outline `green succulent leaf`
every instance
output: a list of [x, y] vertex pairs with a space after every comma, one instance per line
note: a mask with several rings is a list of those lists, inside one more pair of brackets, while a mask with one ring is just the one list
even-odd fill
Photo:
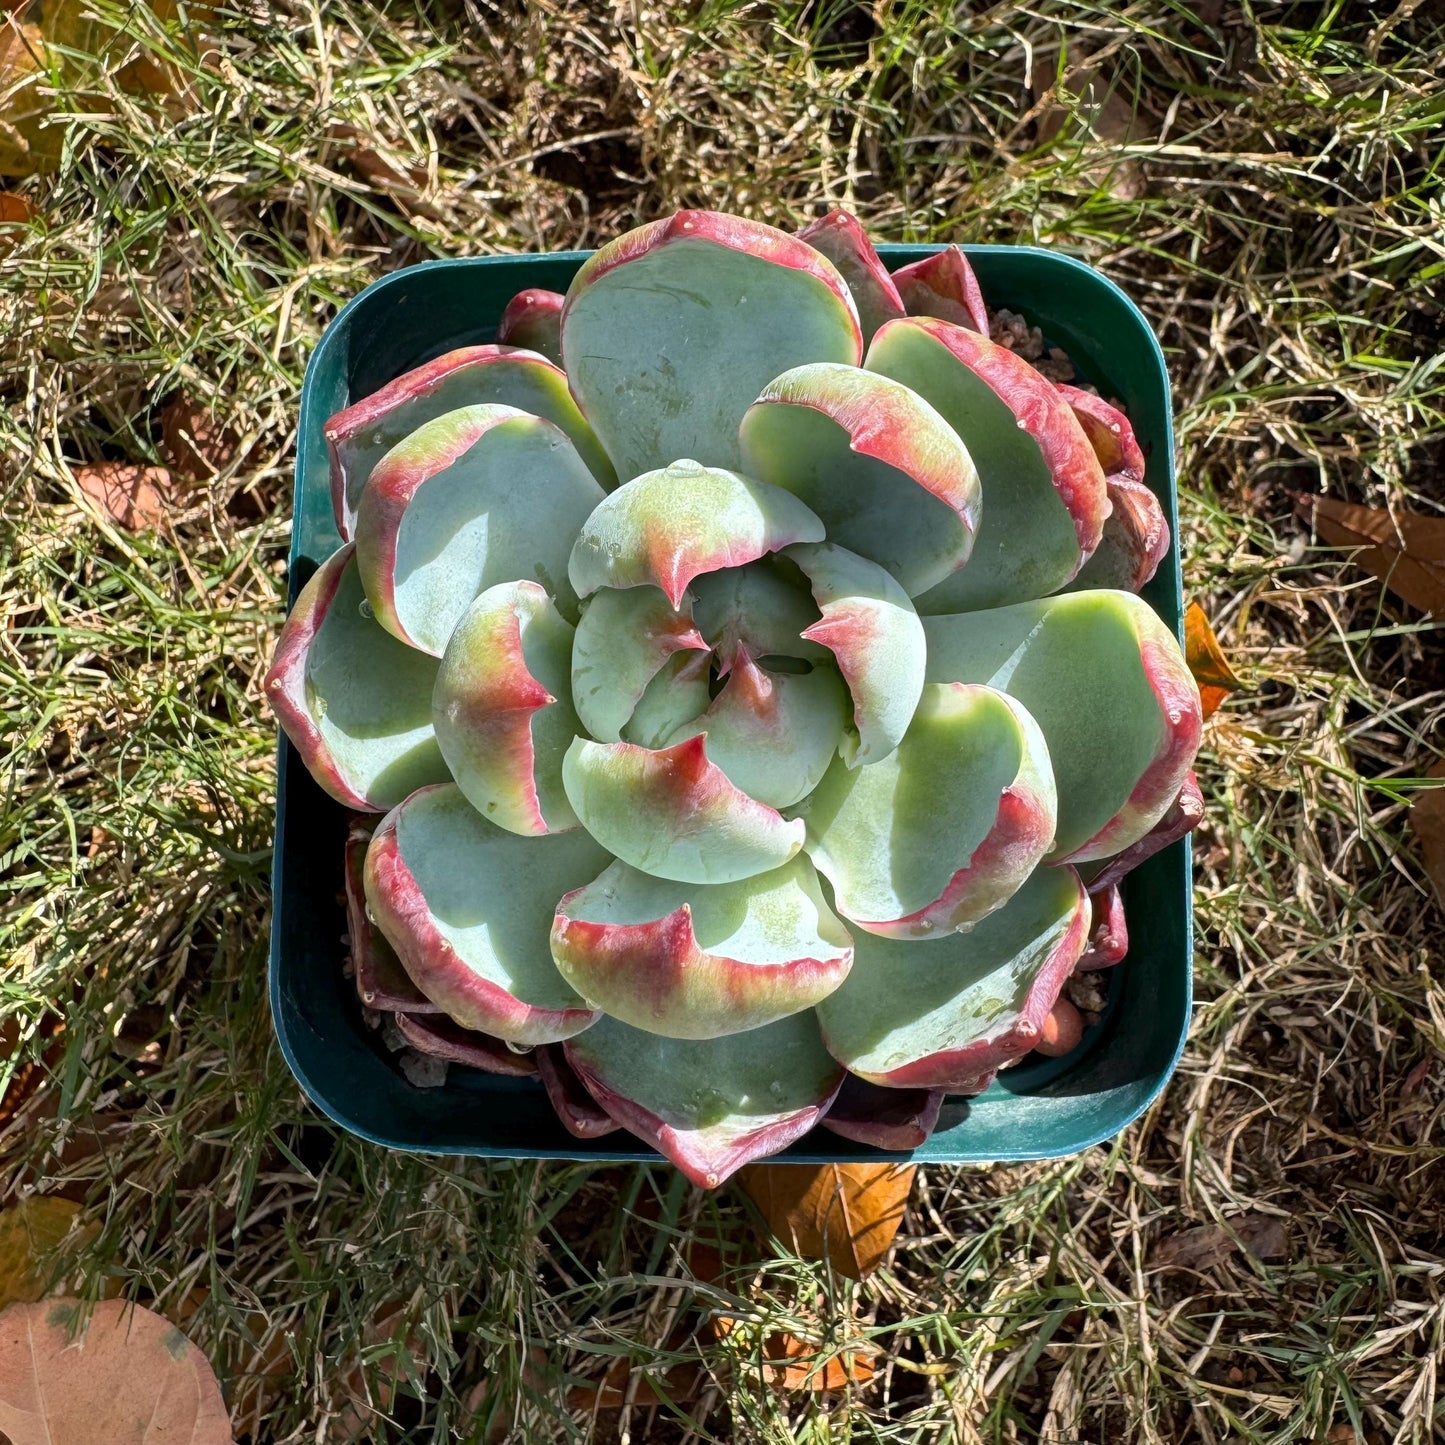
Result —
[[853, 302], [835, 268], [808, 244], [759, 223], [702, 211], [686, 211], [630, 232], [595, 253], [575, 275], [562, 316], [562, 346], [572, 390], [621, 476], [630, 477], [665, 466], [679, 457], [694, 457], [706, 465], [735, 469], [741, 460], [736, 431], [744, 412], [768, 380], [795, 365], [823, 359], [857, 365], [862, 344]]
[[906, 592], [884, 568], [839, 546], [829, 543], [794, 545], [783, 556], [799, 565], [810, 585], [821, 616], [803, 635], [813, 643], [825, 646], [836, 661], [852, 697], [852, 723], [840, 747], [845, 763], [854, 767], [878, 762], [893, 750], [906, 732], [923, 688], [926, 650], [922, 625]]
[[584, 604], [572, 653], [571, 695], [586, 732], [599, 741], [617, 742], [649, 685], [672, 655], [695, 650], [707, 652], [707, 645], [688, 613], [674, 608], [658, 587], [641, 586], [625, 588], [601, 588]]
[[845, 210], [837, 208], [799, 232], [798, 236], [833, 263], [846, 283], [856, 305], [865, 347], [879, 327], [889, 320], [900, 318], [906, 314], [903, 302], [891, 277], [857, 219]]
[[689, 585], [693, 600], [692, 615], [701, 633], [722, 659], [730, 659], [740, 646], [755, 658], [781, 656], [814, 662], [830, 661], [828, 649], [802, 636], [821, 615], [798, 568], [788, 566], [779, 554], [748, 565], [701, 574]]
[[1144, 481], [1145, 459], [1126, 414], [1100, 397], [1063, 384], [1058, 389], [1082, 427], [1105, 474], [1107, 496], [1111, 508], [1098, 545], [1071, 585], [1072, 589], [1113, 588], [1137, 592], [1150, 580], [1170, 548], [1170, 532], [1160, 501]]
[[1130, 847], [1151, 830], [1178, 796], [1199, 743], [1202, 721], [1198, 691], [1174, 637], [1144, 601], [1127, 592], [1084, 591], [986, 612], [924, 618], [930, 682], [973, 682], [1001, 689], [1022, 703], [1040, 724], [1052, 762], [1058, 798], [1058, 825], [1050, 860], [1073, 862], [1102, 858]]
[[364, 887], [364, 861], [374, 828], [374, 819], [353, 819], [348, 831], [344, 854], [348, 945], [358, 997], [363, 1005], [372, 1010], [426, 1013], [439, 1011], [411, 981], [394, 950], [367, 915]]
[[668, 737], [668, 746], [696, 736], [706, 735], [708, 756], [742, 792], [774, 808], [788, 807], [807, 795], [825, 774], [842, 738], [847, 707], [845, 690], [836, 669], [822, 664], [803, 674], [764, 671], [739, 648], [722, 689], [706, 711]]
[[607, 1017], [565, 1046], [566, 1057], [604, 1110], [630, 1131], [653, 1145], [699, 1187], [716, 1188], [745, 1163], [783, 1148], [813, 1127], [840, 1087], [844, 1072], [823, 1048], [814, 1014], [805, 1011], [757, 1029], [708, 1040], [663, 1039]]
[[564, 759], [563, 776], [568, 798], [584, 827], [617, 857], [657, 877], [692, 883], [728, 883], [779, 867], [802, 848], [803, 824], [785, 820], [777, 811], [744, 794], [706, 754], [704, 739], [699, 737], [656, 751], [626, 743], [604, 744], [577, 738]]
[[841, 1137], [876, 1148], [902, 1152], [917, 1149], [929, 1138], [937, 1124], [944, 1098], [942, 1090], [881, 1087], [850, 1073], [821, 1123], [822, 1127]]
[[913, 597], [920, 615], [988, 608], [1045, 595], [1068, 583], [1097, 544], [1108, 507], [1102, 469], [1072, 410], [1052, 384], [1018, 356], [973, 331], [924, 316], [888, 324], [875, 337], [866, 362], [867, 370], [896, 379], [924, 397], [965, 441], [977, 466], [982, 492], [982, 518], [968, 566]]
[[440, 1012], [416, 1013], [396, 1011], [394, 1019], [401, 1037], [419, 1053], [490, 1073], [515, 1077], [532, 1077], [538, 1072], [536, 1062], [530, 1053], [523, 1053], [490, 1035], [463, 1027]]
[[965, 253], [955, 244], [898, 270], [892, 278], [908, 315], [932, 317], [961, 326], [987, 337], [990, 331], [986, 307], [979, 284]]
[[740, 434], [747, 471], [797, 494], [824, 522], [829, 540], [882, 565], [914, 596], [941, 581], [968, 561], [978, 521], [979, 481], [970, 453], [959, 436], [922, 396], [886, 377], [850, 366], [819, 362], [796, 368], [771, 380], [743, 418]]
[[572, 587], [582, 599], [601, 588], [659, 587], [674, 608], [679, 608], [690, 583], [700, 574], [744, 565], [794, 542], [822, 540], [822, 521], [788, 491], [737, 473], [684, 459], [636, 477], [605, 498], [586, 519], [571, 554], [568, 569]]
[[[268, 700], [311, 775], [334, 799], [357, 810], [379, 812], [395, 805], [417, 788], [449, 777], [433, 731], [430, 702], [438, 660], [407, 647], [383, 630], [373, 619], [361, 584], [353, 543], [336, 551], [307, 582], [284, 626], [264, 685]], [[386, 678], [386, 686], [367, 686], [370, 678]]]
[[968, 931], [920, 942], [860, 935], [855, 940], [855, 963], [843, 985], [817, 1006], [826, 1046], [850, 1071], [878, 1085], [974, 1093], [995, 1069], [1030, 1050], [1087, 940], [1090, 907], [1082, 883], [1072, 868], [1037, 868], [1006, 904]]
[[561, 972], [578, 993], [611, 1016], [650, 1033], [679, 1038], [711, 1038], [756, 1028], [812, 1006], [841, 983], [852, 960], [852, 939], [824, 901], [813, 867], [801, 856], [772, 871], [732, 883], [713, 885], [682, 884], [657, 878], [615, 861], [595, 881], [560, 900], [552, 931], [552, 953]]
[[1043, 857], [1053, 839], [1056, 801], [1047, 748], [1037, 725], [1020, 704], [989, 687], [925, 686], [910, 728], [898, 747], [880, 762], [853, 770], [836, 760], [821, 783], [794, 811], [807, 827], [806, 851], [833, 887], [839, 912], [869, 932], [906, 939], [937, 937], [973, 923], [1003, 905]]
[[342, 538], [352, 538], [361, 494], [374, 467], [388, 452], [423, 425], [459, 408], [482, 404], [502, 404], [550, 420], [566, 434], [603, 488], [615, 486], [618, 477], [568, 390], [565, 374], [544, 355], [527, 354], [504, 346], [461, 347], [407, 373], [329, 419], [324, 429], [330, 453], [333, 509]]
[[[561, 367], [560, 322], [565, 297], [560, 293], [538, 288], [531, 288], [515, 295], [503, 311], [497, 334], [498, 343], [506, 346], [524, 348], [540, 354], [557, 366]], [[601, 474], [597, 478], [607, 484]]]
[[570, 676], [573, 632], [537, 583], [521, 581], [490, 587], [472, 602], [450, 636], [433, 692], [433, 720], [440, 749], [459, 787], [476, 811], [510, 832], [531, 835], [567, 830], [578, 824], [560, 783], [562, 757], [581, 727], [571, 703]]
[[564, 980], [552, 961], [547, 935], [559, 893], [582, 886], [610, 861], [608, 854], [582, 830], [528, 838], [502, 829], [484, 819], [453, 784], [417, 790], [380, 823], [370, 845], [365, 864], [365, 890], [370, 913], [420, 990], [458, 1024], [525, 1047], [561, 1040], [589, 1026], [596, 1015]]
[[357, 518], [357, 557], [366, 593], [379, 622], [402, 641], [438, 657], [472, 598], [490, 586], [519, 579], [535, 580], [555, 597], [562, 613], [576, 616], [576, 600], [566, 579], [567, 558], [578, 530], [605, 495], [567, 438], [552, 423], [507, 407], [477, 406], [454, 411], [423, 426], [388, 453], [375, 469], [363, 494]]
[[622, 731], [621, 741], [652, 749], [662, 748], [677, 731], [705, 711], [710, 703], [710, 654], [689, 651], [673, 654], [648, 684]]

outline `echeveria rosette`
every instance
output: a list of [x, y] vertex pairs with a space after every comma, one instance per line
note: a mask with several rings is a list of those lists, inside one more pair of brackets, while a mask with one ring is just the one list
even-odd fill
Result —
[[303, 590], [278, 646], [267, 693], [312, 776], [349, 808], [387, 816], [353, 825], [345, 861], [357, 988], [413, 1048], [468, 1066], [535, 1078], [577, 1138], [630, 1129], [707, 1188], [821, 1123], [845, 1138], [906, 1151], [928, 1138], [946, 1093], [975, 1093], [1031, 1048], [1070, 971], [1116, 963], [1126, 945], [1119, 877], [1198, 818], [1188, 769], [1199, 738], [1199, 700], [1173, 637], [1135, 595], [1161, 554], [1160, 513], [1126, 417], [1093, 394], [1055, 386], [989, 337], [981, 288], [957, 247], [890, 276], [853, 216], [835, 211], [795, 237], [737, 217], [690, 210], [619, 237], [584, 264], [566, 294], [527, 290], [501, 316], [497, 343], [455, 350], [393, 381], [328, 422], [338, 529], [348, 541]]

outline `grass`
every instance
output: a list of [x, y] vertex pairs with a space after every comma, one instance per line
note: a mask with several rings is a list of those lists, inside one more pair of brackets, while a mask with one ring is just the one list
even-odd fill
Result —
[[[1297, 491], [1439, 512], [1445, 440], [1441, 315], [1445, 23], [1431, 4], [1033, 1], [1029, 6], [875, 4], [358, 3], [280, 3], [225, 12], [207, 65], [131, 12], [131, 41], [189, 72], [193, 99], [163, 110], [72, 55], [55, 73], [59, 173], [14, 182], [44, 217], [0, 241], [0, 685], [5, 761], [0, 836], [0, 1023], [10, 1044], [0, 1190], [67, 1192], [97, 1229], [67, 1275], [85, 1297], [120, 1293], [180, 1319], [217, 1365], [244, 1439], [1018, 1442], [1422, 1442], [1445, 1435], [1445, 991], [1438, 960], [1441, 917], [1407, 827], [1410, 786], [1441, 753], [1445, 653], [1437, 627], [1390, 600], [1341, 553], [1316, 546], [1293, 510]], [[667, 1169], [458, 1163], [385, 1154], [332, 1131], [302, 1100], [274, 1046], [264, 998], [274, 729], [257, 690], [282, 609], [296, 402], [307, 353], [339, 304], [381, 272], [428, 256], [583, 246], [681, 205], [715, 205], [788, 226], [836, 202], [854, 206], [881, 240], [1032, 241], [1096, 260], [1142, 303], [1166, 347], [1176, 392], [1187, 578], [1251, 686], [1210, 724], [1200, 768], [1210, 812], [1198, 842], [1198, 1012], [1178, 1078], [1123, 1139], [1056, 1164], [921, 1171], [897, 1249], [861, 1287], [751, 1241], [749, 1212], [735, 1193], [702, 1198]], [[83, 503], [75, 469], [94, 460], [160, 461], [161, 411], [181, 392], [236, 443], [222, 470], [178, 496], [159, 529], [129, 534]], [[780, 1322], [831, 1354], [854, 1342], [880, 1351], [871, 1382], [827, 1396], [767, 1384], [760, 1340]], [[566, 1390], [621, 1357], [665, 1384], [700, 1364], [700, 1387], [670, 1407], [569, 1410]], [[1192, 1226], [1283, 1221], [1284, 1255], [1222, 1250], [1190, 1271], [1160, 1265], [1160, 1242]], [[707, 1308], [732, 1303], [749, 1323], [718, 1341], [698, 1327]], [[686, 1262], [697, 1240], [724, 1251], [722, 1280], [700, 1283]]]

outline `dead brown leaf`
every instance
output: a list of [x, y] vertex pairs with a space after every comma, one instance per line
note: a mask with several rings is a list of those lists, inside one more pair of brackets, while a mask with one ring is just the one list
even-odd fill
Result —
[[[1445, 907], [1445, 786], [1420, 792], [1413, 800], [1409, 815], [1410, 825], [1419, 841], [1426, 871], [1440, 903]], [[1427, 770], [1427, 776], [1433, 778], [1445, 778], [1445, 762], [1438, 762]]]
[[[106, 73], [128, 94], [158, 96], [173, 110], [172, 102], [190, 93], [184, 72], [136, 37], [145, 27], [134, 17], [117, 26], [99, 15], [83, 0], [47, 0], [43, 5], [6, 3], [0, 7], [0, 174], [25, 175], [54, 172], [60, 163], [65, 127], [46, 123], [59, 104], [63, 109], [100, 104], [91, 96]], [[151, 0], [147, 8], [192, 54], [204, 58], [207, 51], [201, 28], [212, 20], [212, 7], [194, 0], [182, 10], [178, 0]], [[58, 102], [50, 92], [51, 71], [57, 72], [60, 84], [77, 88]]]
[[83, 1330], [73, 1339], [70, 1331], [81, 1305], [72, 1299], [13, 1305], [0, 1316], [0, 1431], [15, 1445], [53, 1445], [59, 1441], [134, 1441], [141, 1445], [232, 1445], [233, 1437], [224, 1399], [208, 1360], [173, 1324], [149, 1310], [116, 1300], [99, 1303]]
[[159, 419], [161, 429], [160, 450], [174, 477], [189, 482], [208, 481], [231, 464], [238, 452], [238, 440], [232, 430], [220, 423], [207, 409], [182, 394], [172, 399], [160, 412]]
[[756, 1203], [773, 1234], [804, 1257], [829, 1259], [835, 1271], [859, 1280], [882, 1260], [899, 1228], [915, 1174], [915, 1166], [839, 1164], [814, 1167], [764, 1164], [746, 1167], [738, 1176], [742, 1188]]
[[1261, 1260], [1285, 1257], [1288, 1253], [1289, 1233], [1287, 1223], [1277, 1216], [1251, 1212], [1231, 1219], [1227, 1225], [1202, 1225], [1167, 1236], [1152, 1251], [1151, 1262], [1156, 1268], [1171, 1269], [1208, 1270], [1225, 1262], [1240, 1245]]
[[[27, 1058], [16, 1067], [0, 1099], [0, 1129], [4, 1127], [41, 1086], [47, 1077], [46, 1064], [53, 1062], [59, 1051], [59, 1040], [47, 1046], [42, 1062]], [[21, 1043], [21, 1026], [18, 1018], [12, 1015], [0, 1021], [0, 1062], [8, 1061], [15, 1054]], [[60, 1020], [51, 1014], [41, 1023], [40, 1032], [44, 1037], [53, 1037], [60, 1032]]]
[[1404, 1101], [1412, 1099], [1420, 1092], [1428, 1078], [1435, 1061], [1429, 1053], [1411, 1068], [1401, 1085], [1398, 1096]]
[[391, 1355], [377, 1362], [375, 1370], [376, 1389], [374, 1393], [369, 1389], [365, 1371], [360, 1361], [354, 1362], [340, 1384], [347, 1401], [335, 1417], [337, 1439], [357, 1439], [378, 1414], [384, 1415], [390, 1411], [394, 1401], [396, 1384], [405, 1377], [405, 1367], [398, 1351], [416, 1357], [419, 1342], [414, 1337], [401, 1335], [407, 1313], [404, 1301], [379, 1307], [364, 1334], [364, 1345], [369, 1351], [389, 1342], [396, 1347]]
[[[817, 1347], [788, 1332], [775, 1331], [767, 1334], [762, 1343], [764, 1381], [778, 1388], [826, 1393], [843, 1389], [849, 1385], [862, 1385], [871, 1379], [875, 1372], [873, 1361], [858, 1349], [846, 1348], [820, 1364], [816, 1361]], [[712, 1332], [719, 1338], [729, 1335], [738, 1327], [738, 1321], [722, 1314], [711, 1321]]]
[[38, 209], [26, 196], [6, 191], [0, 191], [0, 225], [7, 228], [29, 223], [39, 215]]
[[[137, 16], [117, 27], [83, 0], [46, 0], [40, 8], [40, 21], [45, 38], [67, 57], [67, 67], [77, 79], [93, 86], [98, 77], [92, 73], [96, 69], [113, 74], [116, 84], [129, 95], [153, 95], [167, 100], [184, 94], [189, 82], [183, 71], [140, 38], [155, 28]], [[214, 7], [199, 0], [187, 0], [183, 10], [179, 0], [145, 0], [145, 8], [192, 56], [204, 56], [210, 48], [202, 31], [214, 20]]]
[[73, 474], [82, 492], [110, 519], [126, 530], [139, 531], [159, 526], [167, 518], [175, 490], [170, 472], [164, 468], [125, 462], [103, 462], [75, 468]]
[[43, 125], [53, 106], [41, 90], [46, 81], [48, 64], [45, 38], [39, 26], [24, 23], [17, 12], [0, 18], [0, 174], [22, 176], [55, 170], [61, 155], [61, 128]]
[[341, 147], [343, 156], [366, 184], [400, 202], [407, 210], [434, 220], [441, 220], [441, 213], [425, 199], [422, 193], [429, 180], [426, 168], [406, 163], [389, 148], [354, 125], [338, 123], [327, 127], [326, 136]]
[[1445, 616], [1445, 518], [1369, 507], [1320, 496], [1300, 498], [1300, 510], [1308, 510], [1319, 538], [1333, 546], [1359, 548], [1354, 560], [1365, 567], [1406, 603], [1432, 615]]
[[1243, 685], [1233, 672], [1221, 649], [1204, 609], [1197, 601], [1190, 601], [1184, 618], [1186, 662], [1199, 687], [1204, 719], [1210, 717], [1231, 693], [1241, 689]]
[[620, 1409], [624, 1407], [641, 1408], [662, 1404], [666, 1400], [680, 1403], [697, 1395], [705, 1376], [696, 1362], [683, 1362], [656, 1375], [656, 1386], [641, 1370], [634, 1370], [629, 1360], [619, 1357], [609, 1366], [601, 1381], [573, 1386], [567, 1393], [567, 1408], [576, 1411]]
[[31, 1303], [43, 1297], [48, 1281], [42, 1263], [44, 1257], [62, 1243], [70, 1233], [80, 1213], [80, 1206], [67, 1199], [51, 1195], [32, 1195], [0, 1211], [0, 1310], [14, 1303]]
[[[1035, 130], [1036, 143], [1042, 146], [1053, 143], [1063, 136], [1076, 142], [1082, 138], [1092, 142], [1111, 157], [1093, 162], [1087, 170], [1107, 189], [1124, 201], [1139, 198], [1147, 188], [1140, 163], [1135, 159], [1117, 157], [1116, 149], [1148, 139], [1152, 128], [1139, 113], [1135, 99], [1109, 60], [1099, 62], [1079, 49], [1060, 82], [1045, 87], [1046, 74], [1040, 71], [1033, 88], [1037, 112]], [[1067, 106], [1060, 95], [1062, 89], [1078, 100]]]

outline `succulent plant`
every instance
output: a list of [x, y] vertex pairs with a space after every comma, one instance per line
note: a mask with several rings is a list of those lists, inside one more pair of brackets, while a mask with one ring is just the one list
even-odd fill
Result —
[[281, 634], [266, 692], [316, 782], [355, 814], [345, 858], [353, 972], [367, 1008], [394, 1014], [399, 1043], [465, 1066], [533, 1076], [579, 1138], [628, 1128], [708, 1187], [821, 1123], [848, 1139], [907, 1149], [928, 1137], [945, 1094], [973, 1094], [1034, 1047], [1070, 973], [1117, 963], [1128, 946], [1118, 879], [1197, 820], [1198, 694], [1174, 637], [1138, 594], [1169, 544], [1127, 417], [1098, 396], [1054, 383], [988, 334], [989, 317], [967, 257], [956, 246], [890, 277], [853, 217], [835, 211], [797, 236], [716, 212], [684, 212], [617, 238], [582, 265], [565, 297], [532, 289], [508, 305], [495, 343], [450, 352], [393, 381], [327, 423], [340, 547], [308, 580]]

